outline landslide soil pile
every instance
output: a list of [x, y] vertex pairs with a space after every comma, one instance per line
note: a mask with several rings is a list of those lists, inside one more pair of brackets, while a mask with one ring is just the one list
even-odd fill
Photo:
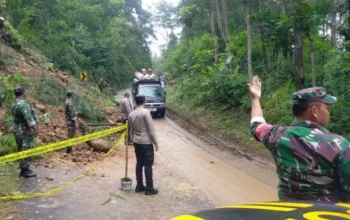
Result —
[[[52, 67], [46, 69], [41, 66], [43, 62], [42, 58], [27, 54], [24, 55], [13, 52], [13, 59], [16, 60], [12, 65], [0, 66], [0, 74], [3, 75], [20, 74], [25, 77], [26, 77], [32, 82], [39, 80], [43, 77], [49, 77], [67, 88], [74, 86], [78, 93], [84, 94], [84, 98], [88, 99], [94, 103], [94, 111], [100, 111], [104, 118], [104, 123], [115, 123], [118, 115], [118, 109], [115, 107], [108, 107], [104, 106], [98, 94], [94, 91], [87, 93], [87, 84], [83, 84], [74, 78], [73, 78], [67, 73], [58, 70]], [[40, 121], [40, 134], [36, 140], [40, 146], [61, 141], [67, 139], [67, 131], [63, 106], [59, 107], [47, 104], [29, 95], [29, 100], [33, 105], [36, 110], [38, 118], [49, 118], [44, 122]], [[64, 150], [46, 155], [43, 157], [36, 160], [35, 164], [38, 166], [44, 166], [51, 167], [58, 163], [76, 164], [80, 167], [87, 165], [99, 159], [104, 155], [106, 150], [110, 147], [111, 143], [110, 139], [105, 139], [103, 140], [95, 140], [91, 143], [98, 148], [94, 149], [84, 143], [76, 146], [74, 146], [74, 155], [66, 155]], [[11, 129], [5, 121], [4, 117], [0, 117], [0, 132], [4, 133], [5, 131], [9, 132]], [[0, 108], [0, 115], [11, 115], [11, 109]], [[100, 152], [95, 149], [105, 149]], [[93, 131], [89, 129], [91, 133]]]

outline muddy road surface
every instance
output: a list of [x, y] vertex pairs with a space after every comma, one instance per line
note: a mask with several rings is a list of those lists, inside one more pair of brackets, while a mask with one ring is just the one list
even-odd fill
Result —
[[[202, 140], [183, 128], [183, 124], [178, 124], [170, 118], [154, 119], [156, 130], [160, 145], [160, 150], [155, 154], [154, 175], [154, 184], [159, 190], [159, 196], [146, 196], [142, 194], [137, 194], [133, 191], [125, 192], [120, 190], [120, 179], [124, 176], [125, 162], [125, 147], [121, 146], [114, 155], [106, 158], [97, 169], [91, 172], [92, 176], [86, 176], [72, 186], [50, 197], [25, 200], [20, 202], [18, 207], [22, 214], [22, 218], [27, 220], [56, 219], [86, 219], [90, 220], [103, 219], [161, 219], [169, 219], [180, 214], [194, 213], [201, 210], [235, 204], [277, 200], [276, 186], [277, 180], [272, 166], [250, 159], [233, 154], [232, 151], [226, 150]], [[32, 192], [43, 191], [54, 188], [63, 184], [78, 176], [83, 171], [71, 164], [61, 164], [53, 167], [38, 167], [36, 171], [38, 176], [32, 179], [21, 179], [21, 191], [26, 192]], [[136, 161], [133, 146], [129, 146], [129, 177], [133, 179], [133, 190], [136, 182], [134, 170]], [[100, 205], [109, 199], [109, 192], [122, 196], [126, 200], [114, 200], [104, 205]]]

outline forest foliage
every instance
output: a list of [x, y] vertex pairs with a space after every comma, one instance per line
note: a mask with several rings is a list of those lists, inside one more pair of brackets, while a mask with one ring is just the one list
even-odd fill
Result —
[[59, 69], [68, 72], [77, 77], [80, 72], [88, 72], [90, 80], [95, 81], [91, 73], [95, 74], [97, 80], [104, 78], [108, 80], [112, 86], [120, 87], [131, 80], [134, 70], [151, 66], [151, 58], [147, 38], [153, 35], [153, 30], [149, 20], [151, 16], [149, 12], [142, 9], [141, 0], [62, 0], [58, 1], [36, 0], [0, 0], [0, 12], [8, 22], [8, 30], [12, 32], [13, 38], [25, 46], [38, 49]]
[[263, 98], [262, 102], [266, 119], [272, 123], [289, 124], [292, 119], [290, 100], [292, 93], [300, 89], [315, 86], [325, 87], [329, 93], [338, 97], [339, 102], [332, 107], [329, 129], [349, 137], [350, 131], [348, 124], [350, 120], [350, 88], [348, 83], [350, 79], [350, 8], [349, 1], [340, 0], [201, 0], [184, 0], [174, 8], [176, 16], [169, 17], [183, 29], [179, 37], [170, 41], [175, 43], [169, 47], [164, 48], [162, 55], [158, 60], [158, 69], [164, 72], [169, 79], [176, 79], [174, 94], [177, 103], [184, 102], [193, 108], [218, 106], [228, 113], [237, 110], [248, 113], [250, 109], [250, 102], [247, 90], [247, 83], [252, 75], [257, 75], [263, 80]]

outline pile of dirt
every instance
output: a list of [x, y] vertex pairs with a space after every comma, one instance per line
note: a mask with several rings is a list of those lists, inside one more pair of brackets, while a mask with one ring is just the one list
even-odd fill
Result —
[[[45, 144], [52, 143], [63, 140], [67, 138], [67, 131], [64, 112], [62, 108], [45, 105], [39, 102], [34, 102], [33, 104], [34, 106], [37, 110], [37, 116], [41, 123], [40, 124], [40, 133], [38, 138], [37, 139], [41, 144]], [[44, 118], [48, 118], [45, 124]]]
[[[5, 66], [1, 66], [0, 69], [8, 74], [11, 74], [20, 73], [24, 76], [29, 77], [40, 77], [43, 73], [43, 71], [40, 67], [36, 62], [30, 62], [30, 64], [25, 61], [18, 61], [17, 66], [11, 65]], [[69, 82], [70, 76], [67, 72], [63, 72], [54, 68], [49, 68], [48, 70], [44, 70], [44, 73], [45, 72], [55, 78], [57, 81], [65, 84]]]
[[40, 76], [42, 72], [37, 66], [30, 65], [23, 61], [18, 62], [18, 66], [8, 65], [10, 66], [1, 66], [1, 70], [9, 74], [21, 73], [22, 75], [27, 77], [36, 76]]
[[[51, 119], [45, 124], [40, 124], [40, 134], [38, 139], [43, 145], [60, 141], [67, 139], [67, 131], [64, 112], [62, 108], [47, 106], [37, 102], [35, 105], [38, 111], [38, 117], [43, 117], [44, 114], [50, 114]], [[60, 158], [60, 159], [76, 163], [79, 167], [95, 161], [99, 159], [103, 155], [110, 149], [110, 142], [100, 139], [97, 140], [89, 141], [88, 144], [84, 143], [79, 145], [75, 147], [73, 146], [74, 151], [72, 155], [66, 155], [64, 150], [58, 153]], [[53, 156], [53, 161], [50, 161], [51, 156], [45, 161], [51, 164], [57, 164]]]
[[67, 156], [66, 153], [63, 157], [65, 158], [70, 157], [69, 160], [70, 158], [73, 162], [77, 163], [78, 166], [86, 165], [89, 163], [93, 162], [102, 158], [105, 153], [103, 152], [94, 151], [93, 149], [85, 146], [79, 146], [75, 148], [74, 147], [74, 151], [71, 156]]
[[[49, 105], [47, 105], [37, 100], [30, 100], [36, 110], [40, 126], [39, 129], [39, 136], [35, 139], [41, 145], [45, 145], [61, 141], [67, 139], [67, 130], [64, 111], [62, 102], [62, 107], [56, 107]], [[109, 141], [101, 140], [94, 140], [89, 142], [89, 146], [85, 143], [74, 147], [73, 155], [65, 155], [65, 149], [59, 152], [47, 155], [43, 158], [36, 161], [36, 165], [41, 166], [53, 166], [60, 161], [66, 163], [72, 163], [81, 166], [86, 165], [97, 160], [109, 150], [110, 146]], [[62, 84], [67, 84], [71, 78], [68, 73], [66, 73], [52, 67], [45, 70], [41, 68], [37, 58], [29, 54], [25, 54], [25, 56], [19, 54], [15, 64], [0, 67], [1, 71], [7, 74], [21, 73], [23, 76], [32, 78], [39, 78], [44, 74], [48, 74]], [[117, 115], [117, 108], [109, 107], [96, 106], [99, 110], [100, 108], [108, 123], [115, 123]], [[7, 128], [3, 117], [0, 121], [0, 133], [9, 132], [10, 128]], [[9, 109], [0, 108], [0, 115], [4, 115], [6, 113], [10, 115]], [[91, 97], [92, 101], [95, 97]]]
[[117, 108], [113, 107], [102, 107], [101, 110], [103, 114], [107, 116], [106, 118], [109, 123], [116, 123], [117, 121], [117, 116], [120, 115], [119, 111], [117, 111]]
[[[49, 168], [53, 168], [62, 164], [70, 166], [78, 166], [79, 168], [83, 168], [90, 165], [99, 160], [102, 159], [105, 154], [105, 152], [100, 151], [96, 151], [92, 148], [85, 144], [81, 144], [74, 147], [73, 148], [73, 153], [71, 154], [66, 154], [65, 149], [62, 150], [54, 153], [53, 154], [45, 155], [45, 157], [37, 159], [33, 161], [34, 166], [38, 167], [39, 166], [43, 166]], [[115, 155], [115, 152], [110, 155], [112, 156]]]
[[64, 83], [68, 83], [68, 82], [70, 78], [69, 74], [58, 70], [53, 68], [48, 69], [50, 70], [49, 74], [60, 81]]

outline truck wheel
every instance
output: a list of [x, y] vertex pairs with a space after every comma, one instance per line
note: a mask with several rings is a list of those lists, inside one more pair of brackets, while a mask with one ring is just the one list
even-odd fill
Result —
[[164, 118], [165, 116], [165, 114], [166, 110], [162, 110], [159, 114], [160, 119], [161, 118]]

